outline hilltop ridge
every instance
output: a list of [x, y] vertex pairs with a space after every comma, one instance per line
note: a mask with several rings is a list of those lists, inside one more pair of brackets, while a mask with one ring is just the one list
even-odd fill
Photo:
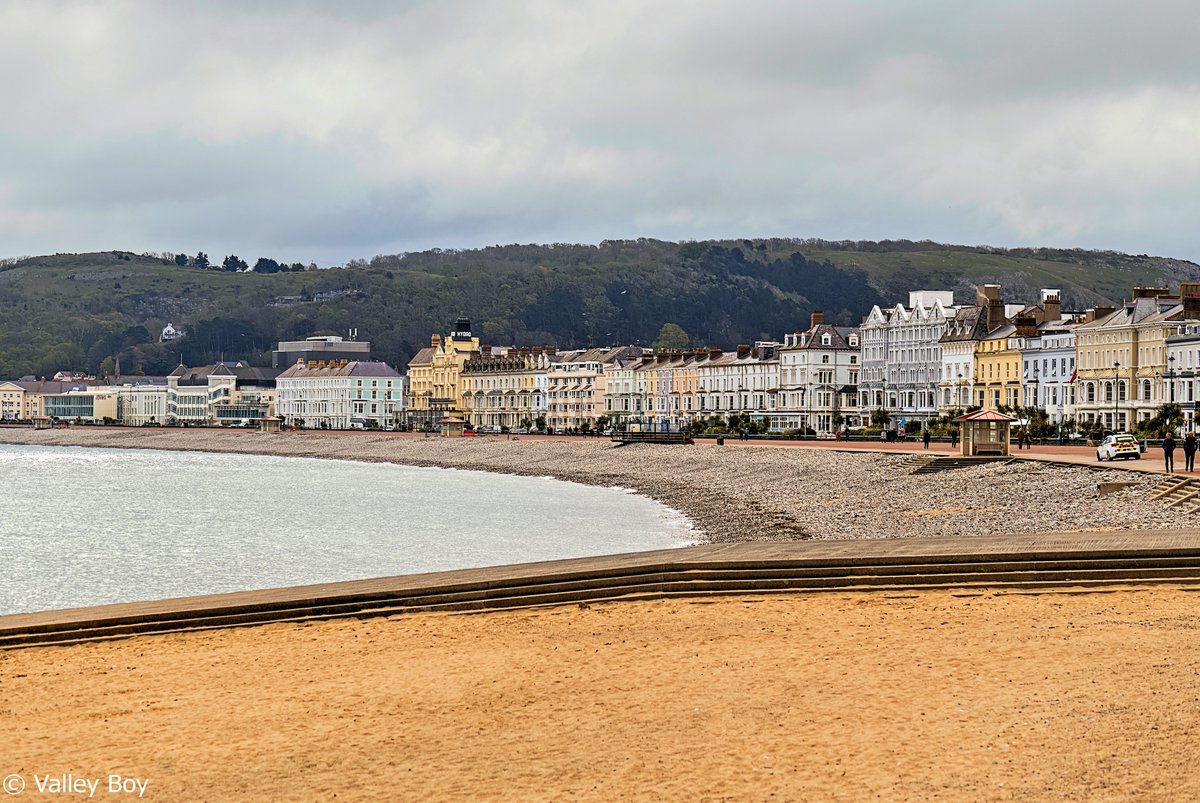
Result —
[[[905, 302], [910, 289], [952, 289], [960, 302], [971, 302], [975, 283], [1000, 283], [1006, 299], [1028, 302], [1043, 287], [1061, 288], [1066, 309], [1121, 302], [1133, 287], [1200, 279], [1200, 265], [1186, 260], [1080, 249], [1000, 248], [906, 241], [836, 241], [784, 238], [671, 242], [644, 238], [595, 244], [511, 245], [462, 250], [435, 249], [352, 261], [340, 269], [233, 272], [177, 265], [170, 255], [138, 255], [120, 251], [31, 257], [0, 262], [0, 377], [53, 373], [58, 370], [98, 371], [118, 357], [125, 373], [165, 373], [181, 361], [198, 365], [222, 356], [267, 363], [275, 341], [358, 330], [360, 338], [372, 341], [374, 357], [402, 367], [434, 332], [442, 332], [460, 315], [468, 315], [485, 343], [525, 345], [552, 343], [565, 347], [627, 343], [649, 345], [664, 322], [679, 324], [695, 345], [734, 346], [804, 328], [811, 310], [822, 309], [831, 323], [855, 324], [874, 306]], [[159, 343], [159, 333], [168, 321], [187, 332], [181, 340]]]

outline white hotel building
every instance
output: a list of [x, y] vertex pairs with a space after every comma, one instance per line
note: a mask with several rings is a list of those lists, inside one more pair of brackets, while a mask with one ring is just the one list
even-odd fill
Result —
[[915, 291], [909, 293], [909, 307], [899, 304], [886, 310], [874, 306], [859, 328], [862, 345], [862, 374], [859, 389], [859, 404], [864, 418], [869, 419], [871, 410], [885, 409], [891, 417], [893, 427], [905, 422], [934, 419], [939, 415], [939, 384], [943, 378], [941, 339], [957, 312], [951, 291]]
[[276, 379], [277, 397], [276, 405], [277, 415], [290, 425], [302, 425], [309, 428], [347, 429], [374, 426], [387, 429], [399, 423], [405, 413], [405, 378], [383, 362], [348, 362], [343, 360], [299, 362], [281, 373]]

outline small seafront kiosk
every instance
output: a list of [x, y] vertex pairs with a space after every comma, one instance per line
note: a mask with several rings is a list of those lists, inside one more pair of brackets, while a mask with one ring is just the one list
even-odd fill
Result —
[[960, 455], [968, 457], [987, 455], [1009, 456], [1009, 441], [1011, 424], [1018, 419], [998, 412], [987, 410], [978, 410], [953, 419], [954, 423], [959, 425], [961, 430]]
[[54, 420], [49, 416], [35, 416], [32, 420], [34, 430], [46, 430], [54, 428]]
[[270, 416], [259, 419], [259, 428], [261, 432], [270, 433], [280, 433], [281, 429], [282, 419], [274, 416]]
[[442, 436], [447, 437], [462, 437], [464, 432], [466, 423], [465, 419], [454, 417], [447, 417], [439, 421]]

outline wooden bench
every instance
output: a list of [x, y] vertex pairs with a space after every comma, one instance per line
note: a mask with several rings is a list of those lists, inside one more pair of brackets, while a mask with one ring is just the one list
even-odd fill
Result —
[[632, 432], [615, 432], [611, 438], [613, 442], [622, 445], [633, 443], [676, 444], [685, 444], [690, 445], [694, 443], [692, 435], [685, 432], [677, 432], [634, 431]]

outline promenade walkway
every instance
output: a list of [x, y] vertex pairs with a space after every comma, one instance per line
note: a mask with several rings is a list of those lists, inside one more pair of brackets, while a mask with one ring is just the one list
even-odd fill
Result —
[[[951, 448], [949, 443], [932, 442], [927, 450], [919, 440], [894, 443], [881, 443], [875, 440], [864, 441], [757, 439], [742, 441], [730, 435], [719, 448], [765, 448], [830, 450], [852, 452], [939, 456], [955, 456], [959, 454], [957, 447]], [[1096, 460], [1094, 447], [1046, 444], [1018, 450], [1014, 447], [1009, 456], [1014, 459], [1035, 460], [1134, 471], [1144, 473], [1165, 473], [1161, 450], [1152, 447], [1138, 460], [1111, 461], [1100, 463]], [[578, 436], [517, 435], [479, 436], [487, 440], [512, 438], [523, 440], [577, 442], [602, 439], [582, 438]], [[309, 436], [338, 438], [372, 433], [366, 432], [326, 431], [313, 431], [304, 433]], [[699, 438], [694, 443], [699, 448], [717, 448], [715, 439]], [[431, 437], [421, 433], [391, 433], [395, 437], [408, 439]], [[1184, 472], [1177, 467], [1175, 474], [1200, 477], [1200, 472]], [[1184, 465], [1182, 451], [1176, 451], [1176, 463], [1178, 467]]]
[[720, 544], [677, 549], [175, 599], [0, 617], [0, 649], [280, 622], [384, 616], [423, 611], [478, 611], [631, 599], [835, 591], [904, 591], [944, 589], [1008, 591], [1085, 590], [1132, 584], [1165, 583], [1180, 585], [1200, 584], [1200, 529], [1170, 531], [1057, 533], [1022, 536]]

